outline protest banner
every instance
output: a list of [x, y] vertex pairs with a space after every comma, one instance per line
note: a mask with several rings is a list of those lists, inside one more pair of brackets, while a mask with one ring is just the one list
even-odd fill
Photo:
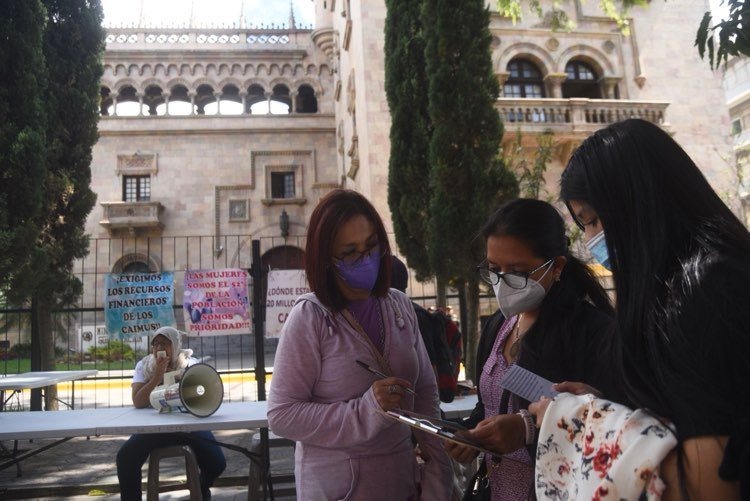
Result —
[[186, 332], [188, 336], [205, 336], [246, 334], [251, 333], [252, 324], [249, 310], [248, 287], [248, 275], [246, 271], [241, 269], [216, 269], [214, 270], [189, 270], [185, 272], [183, 311]]
[[266, 337], [278, 337], [281, 332], [283, 325], [297, 298], [301, 295], [310, 292], [305, 275], [304, 270], [271, 270], [268, 274], [267, 282], [266, 307]]
[[105, 321], [110, 338], [116, 339], [127, 340], [149, 334], [163, 326], [174, 326], [173, 298], [174, 292], [173, 273], [169, 272], [155, 273], [107, 274], [105, 278]]

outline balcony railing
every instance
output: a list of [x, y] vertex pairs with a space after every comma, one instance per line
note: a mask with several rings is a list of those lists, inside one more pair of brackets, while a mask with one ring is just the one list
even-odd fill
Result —
[[611, 123], [631, 118], [639, 118], [661, 125], [666, 125], [665, 111], [669, 104], [664, 102], [621, 100], [605, 100], [580, 98], [562, 99], [539, 99], [499, 98], [495, 105], [507, 128], [511, 128], [516, 124], [521, 126], [522, 131], [549, 130], [556, 132], [582, 132], [589, 133]]
[[101, 202], [104, 212], [104, 216], [100, 224], [109, 230], [111, 235], [123, 230], [127, 230], [130, 234], [134, 235], [140, 230], [161, 230], [163, 227], [163, 223], [160, 218], [164, 208], [161, 203], [149, 201], [147, 202]]

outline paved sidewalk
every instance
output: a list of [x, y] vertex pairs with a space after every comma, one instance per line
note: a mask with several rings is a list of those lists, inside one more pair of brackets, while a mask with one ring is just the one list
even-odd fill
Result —
[[[75, 438], [21, 462], [22, 476], [17, 478], [15, 466], [0, 471], [0, 499], [28, 499], [119, 500], [115, 460], [117, 451], [128, 436], [109, 436], [105, 437]], [[247, 478], [251, 461], [241, 453], [226, 448], [227, 468], [212, 490], [212, 500], [247, 500]], [[185, 478], [184, 460], [177, 458], [163, 460], [161, 466], [161, 484], [174, 484]], [[276, 474], [293, 472], [293, 453], [290, 447], [271, 450], [272, 471]], [[237, 431], [225, 430], [214, 432], [218, 441], [249, 447], [253, 432], [248, 430]], [[50, 439], [19, 442], [19, 449], [31, 450], [55, 441]], [[162, 493], [160, 499], [173, 500], [190, 498], [187, 489]], [[288, 501], [297, 498], [276, 496], [276, 499]], [[143, 480], [147, 479], [147, 462], [143, 470]], [[12, 443], [4, 442], [5, 447], [12, 447]], [[290, 487], [289, 483], [280, 487]]]

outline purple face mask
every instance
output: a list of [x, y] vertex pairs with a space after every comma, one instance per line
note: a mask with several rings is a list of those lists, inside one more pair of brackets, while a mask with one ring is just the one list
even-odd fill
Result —
[[376, 283], [378, 277], [381, 255], [377, 252], [370, 252], [369, 254], [362, 256], [353, 263], [349, 263], [337, 260], [333, 261], [338, 275], [350, 288], [371, 291]]

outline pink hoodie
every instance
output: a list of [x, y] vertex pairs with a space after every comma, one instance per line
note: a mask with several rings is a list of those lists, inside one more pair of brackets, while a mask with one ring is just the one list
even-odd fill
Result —
[[[430, 458], [420, 471], [416, 462], [410, 428], [383, 416], [370, 388], [376, 377], [356, 364], [354, 360], [361, 360], [374, 367], [379, 367], [367, 345], [341, 315], [332, 313], [319, 303], [313, 293], [299, 298], [285, 322], [275, 359], [273, 376], [268, 403], [268, 420], [273, 433], [296, 441], [295, 468], [297, 495], [300, 500], [417, 500], [416, 485], [420, 481], [422, 488], [421, 499], [435, 501], [450, 499], [453, 475], [451, 462], [440, 439], [417, 432], [421, 450]], [[408, 409], [423, 414], [439, 417], [439, 401], [434, 374], [420, 334], [411, 301], [402, 293], [392, 289], [386, 298], [379, 299], [386, 329], [385, 353], [395, 376], [411, 381], [417, 397], [406, 394]]]

